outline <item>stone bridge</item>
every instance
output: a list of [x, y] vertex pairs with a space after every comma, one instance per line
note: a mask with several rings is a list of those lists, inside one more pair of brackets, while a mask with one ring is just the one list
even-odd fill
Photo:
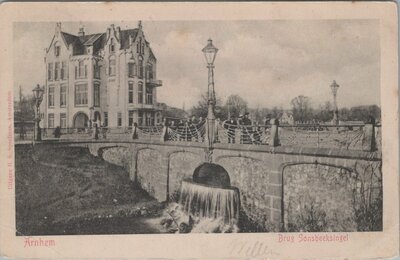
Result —
[[[221, 165], [228, 171], [232, 185], [240, 189], [241, 207], [248, 221], [256, 223], [260, 230], [275, 231], [299, 231], [307, 222], [310, 217], [316, 219], [319, 226], [311, 227], [311, 230], [353, 231], [371, 228], [363, 226], [361, 211], [363, 212], [382, 197], [381, 153], [356, 150], [292, 147], [217, 143], [213, 145], [212, 154], [213, 162]], [[150, 194], [160, 201], [176, 200], [179, 195], [181, 181], [186, 178], [191, 178], [195, 168], [210, 157], [206, 144], [195, 142], [172, 142], [133, 140], [129, 141], [83, 140], [78, 142], [66, 142], [66, 145], [87, 147], [92, 155], [99, 156], [105, 160], [123, 167], [129, 172], [131, 180], [137, 182]]]

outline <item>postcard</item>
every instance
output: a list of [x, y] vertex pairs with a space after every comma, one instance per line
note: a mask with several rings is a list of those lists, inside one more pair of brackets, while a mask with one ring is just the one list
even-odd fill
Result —
[[45, 3], [5, 3], [0, 6], [1, 40], [0, 78], [2, 85], [1, 119], [0, 256], [14, 258], [99, 258], [284, 259], [327, 258], [391, 258], [399, 255], [399, 219], [398, 160], [399, 156], [398, 85], [398, 42], [397, 5], [392, 2], [206, 2], [65, 3], [49, 2]]

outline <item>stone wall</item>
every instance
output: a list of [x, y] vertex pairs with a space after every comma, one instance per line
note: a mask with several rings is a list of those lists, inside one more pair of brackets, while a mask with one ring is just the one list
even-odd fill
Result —
[[193, 172], [196, 167], [199, 166], [202, 161], [202, 159], [198, 154], [187, 152], [180, 151], [170, 154], [169, 159], [169, 193], [170, 199], [175, 200], [179, 199], [177, 197], [179, 193], [182, 181], [187, 178], [192, 178]]
[[136, 170], [137, 174], [136, 179], [138, 183], [140, 183], [141, 187], [158, 200], [161, 201], [165, 201], [167, 197], [167, 174], [166, 170], [167, 166], [165, 161], [163, 159], [162, 154], [158, 150], [150, 148], [146, 148], [138, 151], [137, 153]]
[[[381, 160], [379, 154], [370, 152], [286, 147], [275, 147], [247, 145], [228, 145], [216, 144], [213, 153], [213, 161], [226, 169], [230, 176], [232, 186], [239, 188], [241, 199], [241, 208], [246, 218], [256, 223], [264, 231], [277, 231], [283, 228], [300, 230], [304, 228], [295, 227], [298, 219], [306, 212], [325, 219], [320, 226], [321, 230], [345, 231], [360, 230], [381, 230], [381, 214], [382, 185]], [[191, 178], [194, 170], [205, 158], [204, 144], [198, 143], [142, 143], [133, 141], [126, 144], [128, 148], [115, 147], [123, 144], [106, 143], [107, 149], [101, 148], [101, 143], [89, 144], [89, 150], [94, 154], [103, 149], [103, 159], [127, 168], [133, 181], [137, 181], [151, 195], [161, 201], [178, 198], [182, 179]], [[374, 225], [369, 222], [371, 218], [377, 219]]]
[[[382, 214], [378, 208], [373, 209], [377, 212], [369, 212], [380, 197], [382, 191], [380, 165], [376, 163], [370, 163], [362, 162], [363, 166], [356, 166], [361, 163], [357, 161], [354, 168], [346, 168], [328, 165], [314, 164], [298, 164], [290, 165], [284, 168], [283, 173], [284, 193], [283, 197], [285, 230], [292, 232], [308, 231], [313, 232], [325, 231], [346, 232], [357, 231], [380, 230], [382, 226], [377, 215]], [[371, 226], [367, 226], [363, 218], [369, 216], [378, 220]]]
[[130, 171], [131, 157], [131, 155], [129, 149], [125, 147], [111, 147], [109, 148], [105, 148], [101, 150], [101, 157], [105, 160], [116, 165], [124, 167], [128, 172]]
[[243, 211], [251, 221], [256, 222], [264, 229], [267, 231], [279, 230], [280, 219], [281, 193], [280, 185], [275, 183], [271, 183], [270, 179], [271, 175], [271, 171], [264, 162], [258, 159], [243, 157], [226, 157], [219, 160], [218, 164], [222, 165], [229, 173], [231, 181], [231, 185], [239, 188], [240, 193], [241, 207]]
[[343, 168], [329, 166], [317, 164], [297, 164], [285, 168], [283, 174], [284, 186], [284, 217], [285, 229], [292, 232], [309, 231], [315, 232], [320, 231], [335, 231], [339, 232], [348, 231], [357, 231], [357, 226], [355, 220], [355, 214], [353, 206], [353, 191], [356, 186], [355, 176], [352, 172]]

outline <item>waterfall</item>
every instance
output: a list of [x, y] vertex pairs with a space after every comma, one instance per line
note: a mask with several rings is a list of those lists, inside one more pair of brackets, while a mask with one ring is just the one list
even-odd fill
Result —
[[190, 180], [184, 180], [181, 187], [180, 202], [183, 208], [183, 211], [189, 215], [192, 215], [199, 218], [223, 219], [226, 224], [237, 224], [239, 218], [240, 200], [238, 188], [232, 187], [214, 187], [202, 184], [196, 183]]

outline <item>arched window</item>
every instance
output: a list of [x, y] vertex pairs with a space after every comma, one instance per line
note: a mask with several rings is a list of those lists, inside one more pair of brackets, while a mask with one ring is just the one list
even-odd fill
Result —
[[116, 73], [116, 61], [114, 56], [111, 56], [109, 59], [109, 76], [114, 76]]
[[115, 52], [115, 45], [114, 40], [115, 39], [111, 38], [110, 43], [110, 52]]
[[144, 54], [144, 52], [145, 44], [143, 42], [142, 45], [141, 53]]

